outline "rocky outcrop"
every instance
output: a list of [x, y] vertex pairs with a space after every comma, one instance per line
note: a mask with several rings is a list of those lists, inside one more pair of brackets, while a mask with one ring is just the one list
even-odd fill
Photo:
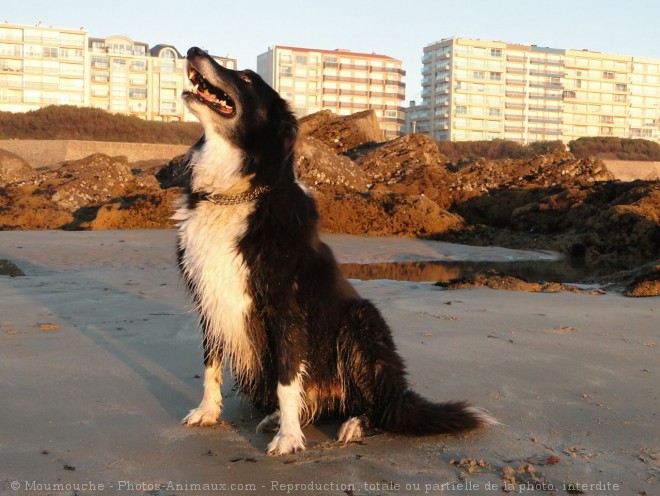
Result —
[[[84, 159], [68, 162], [55, 171], [47, 171], [36, 175], [28, 182], [14, 183], [0, 190], [0, 203], [5, 204], [0, 209], [0, 229], [76, 229], [93, 228], [91, 223], [103, 208], [126, 210], [126, 227], [117, 222], [112, 228], [149, 227], [162, 227], [170, 224], [170, 213], [164, 214], [154, 207], [163, 202], [159, 198], [166, 195], [161, 190], [153, 174], [143, 174], [139, 171], [132, 172], [125, 157], [111, 157], [101, 154], [94, 154]], [[149, 218], [158, 217], [158, 221], [139, 225], [138, 219], [142, 217], [128, 207], [141, 202], [145, 210], [150, 211]]]
[[319, 192], [315, 194], [321, 219], [320, 228], [326, 232], [381, 236], [433, 237], [439, 234], [460, 229], [465, 225], [460, 217], [445, 210], [424, 195], [417, 196], [380, 191], [367, 192], [369, 193], [355, 192], [333, 193], [326, 194]]
[[338, 155], [323, 142], [309, 135], [301, 135], [297, 141], [295, 167], [298, 177], [309, 187], [316, 189], [348, 188], [354, 190], [362, 191], [367, 189], [367, 181], [359, 168], [348, 158], [342, 155]]
[[80, 160], [67, 162], [59, 169], [42, 175], [40, 186], [45, 189], [53, 190], [50, 200], [63, 208], [73, 210], [93, 205], [100, 205], [114, 198], [125, 194], [128, 186], [133, 179], [133, 175], [125, 157], [111, 157], [101, 154], [95, 154]]
[[[377, 235], [416, 236], [472, 244], [502, 245], [507, 247], [557, 250], [591, 264], [656, 260], [660, 255], [660, 181], [616, 182], [602, 161], [594, 158], [578, 159], [561, 149], [529, 159], [477, 160], [459, 168], [449, 163], [434, 141], [423, 135], [410, 135], [383, 143], [373, 111], [342, 118], [326, 111], [301, 119], [294, 164], [299, 178], [317, 199], [322, 231]], [[164, 167], [145, 165], [142, 170], [130, 169], [125, 159], [99, 154], [67, 163], [58, 170], [38, 174], [25, 169], [28, 179], [0, 187], [0, 229], [111, 229], [171, 226], [171, 203], [191, 178], [187, 155], [178, 156]]]
[[373, 110], [369, 110], [342, 117], [336, 115], [329, 110], [324, 110], [301, 118], [299, 124], [300, 134], [311, 136], [323, 142], [336, 153], [345, 152], [366, 143], [378, 143], [383, 141], [384, 137], [377, 118]]
[[24, 160], [20, 157], [12, 153], [2, 149], [0, 149], [0, 188], [15, 182], [27, 181], [33, 178], [36, 174], [32, 167]]

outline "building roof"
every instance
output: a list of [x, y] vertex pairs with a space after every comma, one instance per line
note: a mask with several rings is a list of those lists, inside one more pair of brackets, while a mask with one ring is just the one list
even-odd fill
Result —
[[157, 44], [149, 50], [150, 54], [155, 57], [159, 56], [161, 51], [167, 48], [172, 49], [176, 53], [178, 58], [183, 58], [183, 57], [180, 53], [174, 46], [167, 44]]
[[337, 49], [331, 50], [314, 48], [296, 47], [280, 45], [274, 45], [272, 49], [282, 49], [295, 51], [316, 52], [333, 55], [347, 55], [360, 57], [384, 59], [390, 60], [401, 63], [400, 60], [387, 55], [373, 53], [356, 52], [346, 49]]

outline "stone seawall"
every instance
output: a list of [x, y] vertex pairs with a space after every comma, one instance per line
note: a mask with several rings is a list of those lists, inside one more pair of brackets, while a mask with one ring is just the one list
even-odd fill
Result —
[[68, 140], [0, 140], [0, 148], [18, 155], [35, 168], [40, 167], [57, 167], [62, 161], [77, 160], [96, 153], [101, 153], [111, 156], [126, 156], [129, 162], [134, 162], [146, 160], [162, 159], [168, 162], [172, 157], [186, 152], [189, 146], [183, 145], [90, 141]]
[[606, 159], [604, 161], [609, 171], [614, 175], [616, 179], [623, 181], [632, 181], [637, 179], [646, 180], [660, 180], [660, 162], [612, 160]]

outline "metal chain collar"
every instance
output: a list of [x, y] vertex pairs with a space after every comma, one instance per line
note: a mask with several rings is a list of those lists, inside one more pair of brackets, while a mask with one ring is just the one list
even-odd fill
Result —
[[259, 186], [254, 189], [245, 193], [234, 195], [208, 194], [202, 198], [218, 205], [235, 205], [249, 202], [256, 199], [263, 194], [267, 193], [271, 190], [271, 186]]

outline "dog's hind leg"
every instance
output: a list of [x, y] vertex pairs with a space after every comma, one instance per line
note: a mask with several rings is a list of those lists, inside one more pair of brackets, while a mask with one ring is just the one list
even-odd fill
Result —
[[273, 413], [265, 417], [258, 425], [256, 429], [257, 433], [273, 432], [277, 432], [279, 430], [281, 414], [279, 409]]
[[222, 384], [222, 360], [216, 358], [209, 361], [206, 365], [204, 376], [204, 388], [203, 399], [198, 407], [190, 411], [188, 415], [183, 419], [181, 423], [188, 426], [210, 426], [216, 424], [220, 415], [222, 407], [222, 398], [220, 388]]
[[347, 443], [359, 441], [364, 438], [364, 432], [363, 417], [351, 417], [342, 424], [339, 430], [337, 438], [338, 442], [343, 443]]

